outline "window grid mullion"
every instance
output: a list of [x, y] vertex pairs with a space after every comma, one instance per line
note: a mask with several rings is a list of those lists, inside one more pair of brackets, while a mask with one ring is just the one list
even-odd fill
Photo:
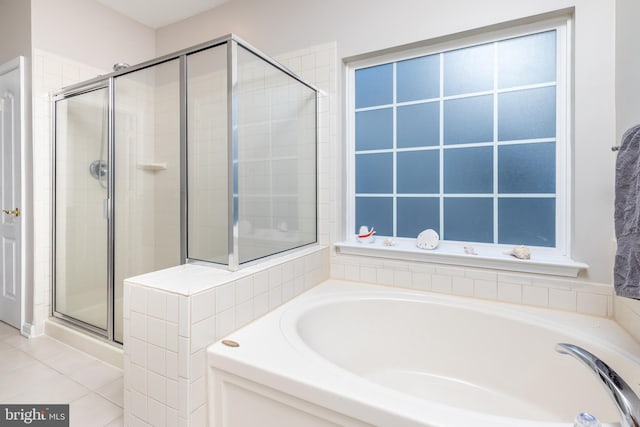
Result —
[[[355, 196], [390, 197], [392, 201], [392, 236], [398, 237], [399, 198], [438, 198], [440, 238], [445, 241], [445, 202], [447, 198], [463, 197], [491, 198], [493, 214], [493, 244], [499, 244], [500, 237], [499, 228], [499, 214], [500, 200], [504, 198], [557, 198], [558, 194], [500, 194], [499, 180], [500, 172], [500, 146], [531, 144], [546, 142], [558, 142], [558, 133], [551, 138], [538, 138], [526, 140], [500, 141], [498, 131], [500, 124], [499, 112], [500, 93], [555, 86], [557, 93], [558, 83], [558, 76], [555, 82], [548, 82], [504, 88], [500, 89], [499, 83], [500, 40], [490, 42], [493, 48], [491, 52], [493, 63], [493, 87], [486, 91], [445, 96], [444, 85], [444, 62], [447, 51], [438, 52], [439, 92], [438, 97], [399, 102], [398, 95], [398, 60], [391, 62], [392, 67], [392, 101], [388, 104], [356, 109], [354, 112], [392, 108], [392, 148], [386, 149], [355, 151], [355, 154], [366, 154], [387, 153], [392, 154], [392, 185], [391, 194], [357, 194]], [[472, 97], [491, 94], [493, 101], [492, 137], [490, 141], [447, 146], [445, 141], [444, 110], [444, 102], [455, 99]], [[448, 149], [483, 147], [492, 147], [492, 192], [483, 194], [445, 194], [444, 157]], [[438, 120], [439, 130], [437, 146], [420, 146], [399, 148], [398, 133], [398, 109], [401, 107], [438, 102]], [[438, 150], [438, 193], [424, 194], [399, 194], [399, 153], [423, 152]], [[557, 229], [559, 222], [556, 216], [556, 238], [559, 233]]]
[[499, 239], [498, 231], [499, 225], [499, 220], [498, 215], [499, 211], [498, 206], [498, 170], [499, 166], [498, 161], [498, 83], [498, 69], [499, 63], [498, 42], [493, 43], [494, 48], [493, 52], [494, 56], [493, 97], [493, 175], [493, 191], [494, 195], [493, 200], [493, 243], [498, 243]]
[[[549, 82], [527, 85], [515, 86], [502, 89], [498, 88], [485, 91], [474, 92], [444, 96], [444, 97], [419, 99], [410, 101], [397, 102], [397, 101], [391, 104], [385, 104], [367, 107], [356, 108], [354, 112], [361, 112], [385, 109], [390, 108], [395, 105], [399, 107], [431, 103], [439, 102], [442, 99], [447, 100], [451, 100], [469, 98], [485, 95], [493, 95], [495, 92], [500, 93], [517, 92], [530, 89], [535, 89], [549, 87], [555, 87], [557, 82], [555, 81], [549, 81]], [[397, 64], [397, 61], [392, 64]]]
[[446, 238], [444, 231], [444, 152], [444, 54], [442, 51], [439, 55], [439, 134], [439, 231], [440, 239], [443, 240]]
[[393, 62], [393, 68], [392, 78], [393, 86], [392, 84], [393, 100], [392, 115], [393, 119], [392, 130], [392, 173], [393, 185], [392, 189], [393, 193], [392, 202], [392, 236], [397, 238], [397, 227], [398, 209], [397, 196], [398, 192], [397, 185], [398, 180], [397, 177], [398, 170], [397, 161], [397, 62]]

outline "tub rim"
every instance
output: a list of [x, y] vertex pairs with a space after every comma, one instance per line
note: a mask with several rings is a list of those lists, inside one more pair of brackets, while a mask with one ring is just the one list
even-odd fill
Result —
[[[618, 351], [624, 352], [623, 356], [634, 363], [640, 364], [629, 348], [640, 348], [620, 326], [611, 319], [549, 309], [429, 292], [333, 279], [329, 279], [226, 337], [242, 344], [239, 348], [226, 347], [219, 341], [208, 347], [207, 352], [210, 375], [215, 376], [216, 369], [241, 377], [371, 424], [392, 427], [383, 420], [402, 416], [407, 422], [406, 426], [461, 427], [471, 425], [498, 427], [570, 427], [572, 423], [531, 420], [494, 415], [420, 399], [375, 383], [345, 369], [341, 369], [311, 349], [300, 352], [300, 348], [290, 342], [282, 329], [282, 320], [288, 310], [289, 320], [297, 312], [304, 312], [303, 308], [314, 304], [309, 302], [317, 299], [316, 305], [336, 299], [338, 295], [363, 293], [362, 291], [383, 291], [377, 294], [403, 294], [445, 302], [458, 301], [461, 305], [510, 307], [507, 311], [520, 310], [535, 318], [535, 313], [544, 313], [555, 320], [545, 320], [551, 324], [558, 320], [576, 318], [615, 330], [623, 339], [625, 346], [613, 346], [605, 339], [605, 345]], [[328, 384], [326, 376], [312, 368], [332, 369], [327, 375], [335, 382]], [[268, 338], [265, 333], [274, 331], [274, 327], [279, 333]], [[585, 333], [587, 339], [593, 338], [593, 334]], [[269, 357], [265, 357], [264, 349], [269, 350]], [[619, 424], [615, 423], [602, 426], [614, 427]], [[309, 359], [310, 354], [316, 355]]]

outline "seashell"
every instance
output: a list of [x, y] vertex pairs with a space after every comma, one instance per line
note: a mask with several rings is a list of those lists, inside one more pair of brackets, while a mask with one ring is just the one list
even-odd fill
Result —
[[417, 242], [416, 244], [418, 248], [423, 249], [430, 250], [434, 249], [438, 246], [439, 242], [439, 235], [434, 229], [428, 229], [421, 232], [417, 237]]
[[469, 246], [465, 246], [464, 249], [465, 254], [470, 255], [478, 255], [475, 251], [475, 249], [474, 248]]
[[513, 256], [519, 259], [522, 259], [527, 260], [531, 258], [531, 254], [529, 248], [525, 246], [521, 245], [513, 248], [509, 255]]
[[386, 246], [395, 246], [397, 243], [394, 239], [390, 238], [386, 238], [383, 242], [383, 245]]

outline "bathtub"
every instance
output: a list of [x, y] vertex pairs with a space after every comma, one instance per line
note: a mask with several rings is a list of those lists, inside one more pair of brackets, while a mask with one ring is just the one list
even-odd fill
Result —
[[640, 396], [640, 346], [612, 320], [559, 311], [342, 281], [328, 280], [208, 348], [209, 420], [210, 427], [271, 427], [370, 426], [403, 427], [417, 426], [484, 427], [571, 426], [576, 413], [585, 411], [596, 415], [604, 425], [617, 425], [620, 418], [610, 397], [595, 375], [577, 360], [554, 351], [555, 343], [562, 342], [576, 344], [595, 354], [617, 372]]

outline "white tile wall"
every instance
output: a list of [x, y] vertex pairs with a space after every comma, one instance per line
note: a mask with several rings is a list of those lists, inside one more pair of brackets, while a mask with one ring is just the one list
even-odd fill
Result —
[[[206, 347], [210, 344], [329, 277], [328, 248], [319, 246], [284, 256], [281, 264], [273, 261], [262, 265], [256, 265], [220, 278], [213, 267], [189, 266], [176, 268], [177, 272], [172, 278], [176, 280], [174, 292], [152, 286], [159, 274], [154, 273], [148, 287], [144, 279], [152, 275], [141, 276], [125, 282], [124, 293], [125, 341], [124, 352], [125, 391], [124, 408], [126, 425], [136, 425], [199, 426], [206, 425]], [[211, 271], [210, 287], [191, 294], [183, 284], [196, 277], [199, 282], [207, 271]], [[289, 291], [284, 295], [285, 279]]]
[[302, 50], [283, 54], [274, 58], [295, 73], [316, 86], [322, 91], [319, 102], [318, 142], [318, 185], [319, 189], [318, 200], [318, 236], [320, 244], [330, 244], [333, 240], [335, 215], [337, 187], [337, 177], [341, 168], [336, 164], [336, 160], [342, 157], [338, 143], [337, 122], [338, 112], [337, 79], [338, 67], [337, 48], [335, 43], [327, 43]]
[[610, 285], [586, 282], [575, 279], [560, 279], [531, 274], [518, 274], [472, 268], [454, 268], [422, 263], [397, 261], [374, 262], [369, 258], [347, 255], [339, 255], [332, 251], [330, 272], [332, 278], [395, 286], [420, 290], [458, 295], [576, 312], [598, 316], [613, 317], [613, 289]]

